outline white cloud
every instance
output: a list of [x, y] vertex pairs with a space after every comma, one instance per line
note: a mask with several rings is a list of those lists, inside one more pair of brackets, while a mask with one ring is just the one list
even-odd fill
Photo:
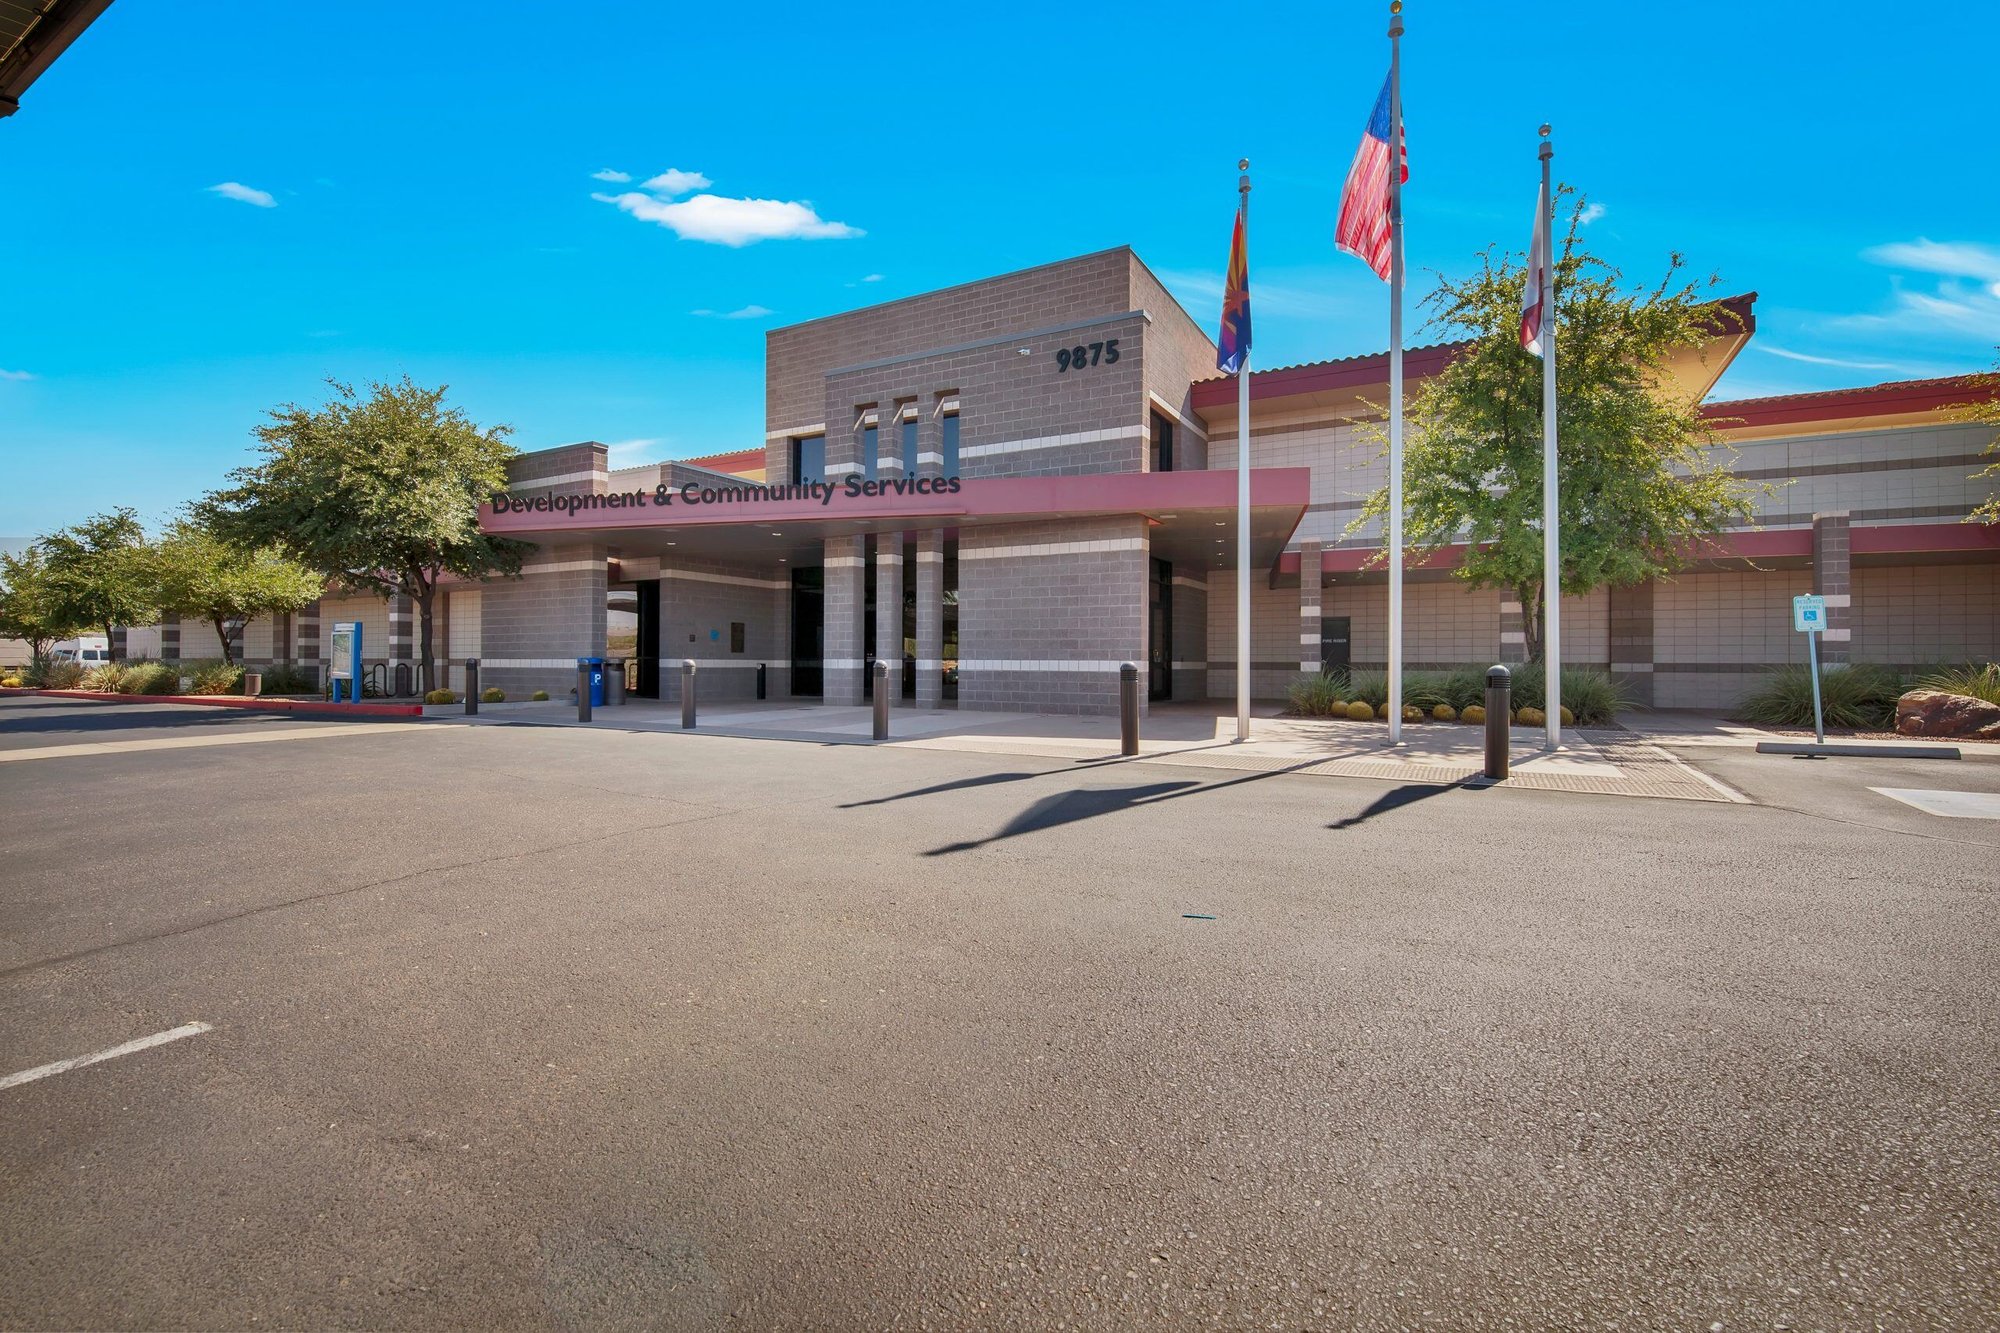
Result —
[[274, 208], [278, 203], [270, 193], [232, 181], [228, 181], [209, 187], [209, 191], [230, 199], [250, 204], [262, 208]]
[[712, 309], [698, 309], [690, 312], [693, 316], [729, 319], [749, 319], [760, 318], [774, 313], [771, 309], [757, 304], [750, 304], [736, 310], [725, 312], [719, 312]]
[[591, 178], [602, 182], [618, 184], [629, 183], [632, 178], [629, 173], [607, 168], [591, 173]]
[[1874, 247], [1864, 252], [1864, 258], [1884, 266], [1989, 282], [2000, 282], [2000, 249], [1969, 242], [1934, 242], [1924, 237], [1912, 242], [1900, 242]]
[[883, 281], [884, 275], [877, 273], [872, 273], [865, 276], [860, 280], [864, 283], [874, 283]]
[[636, 218], [668, 228], [682, 238], [738, 248], [767, 239], [832, 239], [858, 237], [865, 233], [844, 223], [822, 219], [809, 202], [727, 197], [704, 192], [680, 199], [688, 190], [703, 189], [713, 183], [701, 173], [673, 169], [645, 181], [639, 190], [613, 194], [593, 193], [593, 199], [614, 205]]
[[1895, 364], [1887, 362], [1848, 360], [1796, 352], [1767, 343], [1752, 342], [1751, 346], [1760, 352], [1802, 363], [1863, 370], [1893, 370], [1898, 368]]
[[623, 468], [641, 466], [657, 460], [657, 455], [667, 446], [668, 441], [662, 438], [639, 438], [607, 444], [608, 461], [613, 468]]
[[709, 187], [713, 182], [702, 173], [670, 169], [643, 182], [641, 188], [664, 197], [673, 197]]
[[1584, 207], [1578, 219], [1580, 225], [1588, 225], [1602, 218], [1606, 213], [1605, 207], [1601, 203], [1591, 202]]
[[30, 372], [19, 370], [12, 370], [0, 369], [0, 381], [12, 381], [16, 382], [34, 380], [35, 376]]

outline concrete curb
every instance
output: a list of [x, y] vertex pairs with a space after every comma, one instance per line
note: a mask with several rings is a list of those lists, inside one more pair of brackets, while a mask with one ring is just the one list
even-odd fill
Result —
[[1957, 760], [1962, 757], [1958, 747], [1942, 745], [1919, 746], [1891, 744], [1786, 742], [1765, 741], [1757, 743], [1756, 752], [1762, 754], [1823, 757], [1874, 757]]
[[247, 698], [239, 696], [200, 696], [117, 694], [76, 690], [24, 689], [0, 688], [0, 696], [44, 696], [103, 703], [136, 703], [210, 707], [309, 715], [348, 717], [422, 717], [422, 704], [334, 703], [330, 701]]

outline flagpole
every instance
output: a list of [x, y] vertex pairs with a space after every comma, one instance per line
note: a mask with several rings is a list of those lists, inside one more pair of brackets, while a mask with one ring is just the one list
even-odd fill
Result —
[[1543, 228], [1545, 260], [1542, 273], [1543, 387], [1544, 510], [1543, 521], [1544, 555], [1543, 601], [1544, 609], [1545, 749], [1557, 750], [1561, 742], [1561, 575], [1559, 529], [1558, 422], [1556, 384], [1556, 359], [1555, 260], [1553, 250], [1553, 224], [1554, 198], [1551, 188], [1551, 160], [1550, 125], [1543, 124], [1539, 150], [1542, 196], [1546, 208], [1538, 224]]
[[1389, 159], [1388, 164], [1391, 260], [1390, 289], [1390, 427], [1388, 497], [1389, 586], [1387, 678], [1387, 702], [1390, 745], [1401, 743], [1403, 695], [1403, 451], [1404, 405], [1403, 312], [1404, 260], [1401, 187], [1403, 134], [1400, 100], [1400, 38], [1403, 32], [1401, 0], [1392, 0], [1389, 36], [1392, 43]]
[[[1237, 545], [1236, 636], [1237, 682], [1236, 700], [1236, 741], [1245, 743], [1249, 738], [1251, 659], [1250, 522], [1250, 348], [1246, 345], [1237, 371], [1238, 391]], [[1243, 231], [1243, 250], [1247, 266], [1248, 243], [1248, 206], [1251, 187], [1247, 158], [1239, 161], [1240, 218]]]

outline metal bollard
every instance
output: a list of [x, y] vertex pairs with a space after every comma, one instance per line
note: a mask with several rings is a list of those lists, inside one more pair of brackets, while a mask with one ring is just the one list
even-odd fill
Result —
[[578, 722], [589, 723], [592, 719], [590, 667], [580, 664], [577, 669], [577, 684]]
[[1120, 700], [1121, 756], [1136, 756], [1139, 751], [1139, 668], [1136, 663], [1126, 662], [1120, 666]]
[[765, 700], [767, 696], [767, 664], [759, 663], [756, 670], [756, 683], [755, 696], [757, 700]]
[[889, 686], [888, 679], [889, 665], [886, 660], [877, 660], [873, 667], [873, 739], [880, 741], [889, 739]]
[[464, 710], [466, 716], [474, 716], [478, 714], [480, 701], [480, 687], [479, 680], [480, 664], [479, 659], [470, 658], [465, 661], [465, 687]]
[[683, 729], [695, 729], [697, 713], [696, 702], [696, 677], [697, 663], [691, 659], [684, 659], [682, 665], [681, 694], [682, 713], [681, 724]]
[[1508, 778], [1511, 713], [1511, 673], [1505, 666], [1495, 665], [1486, 673], [1485, 698], [1485, 751], [1484, 776], [1493, 782]]

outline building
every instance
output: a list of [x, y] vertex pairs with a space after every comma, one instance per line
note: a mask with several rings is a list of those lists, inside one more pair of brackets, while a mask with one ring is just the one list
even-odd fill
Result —
[[[1258, 699], [1277, 699], [1301, 672], [1382, 666], [1386, 653], [1386, 577], [1370, 563], [1380, 538], [1349, 523], [1383, 472], [1365, 422], [1386, 395], [1387, 357], [1380, 354], [1258, 372], [1252, 377], [1252, 662], [1234, 661], [1237, 420], [1235, 382], [1216, 378], [1213, 345], [1131, 250], [1120, 248], [775, 330], [767, 336], [766, 435], [761, 449], [613, 471], [604, 445], [588, 442], [522, 454], [482, 520], [489, 530], [536, 543], [522, 578], [451, 588], [442, 620], [442, 657], [482, 659], [484, 680], [510, 692], [569, 690], [577, 655], [629, 657], [634, 693], [673, 698], [682, 660], [697, 662], [706, 696], [862, 702], [881, 659], [907, 705], [1088, 713], [1115, 712], [1118, 664], [1143, 663], [1150, 702], [1232, 698], [1240, 665]], [[1710, 405], [1741, 474], [1778, 484], [1756, 527], [1719, 534], [1714, 549], [1679, 577], [1564, 602], [1565, 660], [1610, 669], [1641, 703], [1727, 709], [1761, 670], [1804, 658], [1786, 609], [1795, 592], [1824, 592], [1830, 609], [1827, 657], [1905, 667], [2000, 656], [2000, 530], [1962, 521], [1988, 490], [1971, 479], [1992, 430], [1953, 422], [1949, 408], [1980, 390], [1964, 377]], [[1447, 551], [1408, 574], [1405, 659], [1413, 670], [1521, 657], [1520, 608], [1500, 592], [1467, 588]], [[414, 678], [414, 617], [408, 606], [368, 597], [335, 600], [245, 632], [248, 659], [317, 662], [326, 623], [355, 618], [390, 687]], [[1674, 367], [1677, 391], [1702, 398], [1755, 331], [1754, 295], [1729, 302], [1738, 317]], [[1449, 344], [1408, 353], [1412, 381], [1448, 364]], [[195, 626], [168, 627], [169, 651], [196, 656]]]

